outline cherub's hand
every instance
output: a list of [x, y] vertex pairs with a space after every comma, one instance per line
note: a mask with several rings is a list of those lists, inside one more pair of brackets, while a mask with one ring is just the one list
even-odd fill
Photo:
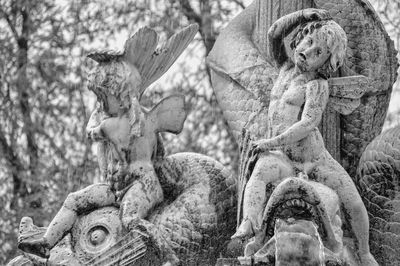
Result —
[[252, 147], [250, 148], [254, 151], [252, 152], [264, 152], [268, 151], [272, 148], [274, 147], [274, 146], [270, 139], [260, 139], [262, 140], [254, 141], [251, 144]]
[[302, 10], [302, 14], [304, 18], [305, 19], [310, 21], [317, 20], [323, 20], [332, 19], [332, 18], [328, 11], [321, 9], [310, 8]]

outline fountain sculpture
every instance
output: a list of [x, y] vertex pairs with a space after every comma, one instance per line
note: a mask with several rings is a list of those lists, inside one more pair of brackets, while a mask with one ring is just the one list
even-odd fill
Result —
[[220, 34], [206, 61], [210, 65], [212, 85], [219, 104], [240, 148], [240, 175], [236, 177], [212, 158], [196, 153], [165, 155], [159, 132], [180, 133], [187, 115], [183, 95], [174, 95], [166, 98], [149, 110], [141, 105], [141, 98], [146, 88], [167, 71], [191, 41], [198, 29], [197, 25], [190, 25], [174, 35], [158, 49], [158, 35], [150, 28], [142, 28], [127, 41], [123, 52], [100, 51], [87, 56], [99, 64], [89, 78], [89, 89], [96, 94], [99, 106], [92, 114], [87, 127], [88, 137], [98, 143], [99, 165], [104, 183], [92, 185], [68, 196], [59, 212], [47, 228], [36, 227], [28, 216], [21, 220], [18, 243], [24, 254], [11, 261], [9, 265], [174, 265], [376, 265], [399, 265], [400, 236], [399, 177], [400, 172], [399, 127], [380, 135], [398, 65], [394, 46], [374, 10], [366, 0], [315, 0], [271, 1], [256, 0], [231, 22]]

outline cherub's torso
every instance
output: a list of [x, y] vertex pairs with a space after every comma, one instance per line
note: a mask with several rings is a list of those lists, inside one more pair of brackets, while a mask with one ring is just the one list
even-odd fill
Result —
[[[296, 68], [286, 65], [281, 68], [281, 69], [278, 77], [271, 91], [268, 118], [268, 138], [272, 138], [284, 132], [290, 127], [301, 119], [306, 96], [307, 83], [315, 79], [295, 70]], [[300, 162], [307, 162], [315, 160], [325, 149], [323, 140], [319, 131], [316, 127], [308, 136], [296, 143], [290, 145], [286, 145], [280, 149], [292, 160]]]
[[151, 160], [156, 143], [156, 135], [150, 133], [151, 130], [147, 124], [143, 122], [143, 129], [144, 135], [131, 138], [129, 118], [127, 114], [121, 115], [123, 116], [109, 118], [109, 132], [105, 132], [109, 138], [107, 146], [108, 160], [107, 172], [108, 180], [112, 185], [116, 186], [117, 190], [123, 189], [127, 185], [131, 184], [133, 180], [138, 178], [146, 172], [153, 171], [153, 166]]

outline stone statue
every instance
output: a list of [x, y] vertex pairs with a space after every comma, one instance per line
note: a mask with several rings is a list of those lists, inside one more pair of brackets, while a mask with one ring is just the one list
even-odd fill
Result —
[[[367, 212], [355, 185], [355, 161], [360, 155], [363, 148], [379, 131], [383, 122], [373, 122], [387, 107], [387, 103], [377, 102], [373, 91], [382, 90], [387, 100], [390, 89], [395, 79], [395, 51], [382, 26], [366, 1], [336, 1], [332, 4], [322, 1], [262, 1], [256, 0], [232, 21], [220, 35], [207, 60], [212, 70], [212, 80], [217, 99], [241, 148], [241, 166], [239, 180], [239, 193], [238, 228], [233, 238], [248, 238], [254, 236], [247, 244], [241, 261], [245, 266], [255, 262], [283, 265], [291, 260], [292, 265], [307, 261], [314, 265], [331, 262], [341, 265], [378, 265], [370, 251], [368, 240], [369, 228]], [[366, 42], [370, 43], [371, 38], [382, 44], [382, 54], [378, 54], [372, 45], [360, 45]], [[355, 127], [354, 120], [357, 127], [366, 129], [372, 136], [366, 139], [366, 133], [354, 129], [350, 135], [345, 133], [351, 127]], [[355, 35], [364, 27], [369, 30], [369, 35]], [[368, 61], [371, 55], [383, 69]], [[384, 81], [373, 71], [381, 72], [388, 79]], [[304, 9], [308, 7], [324, 8], [329, 11]], [[302, 253], [301, 246], [307, 246], [311, 252]], [[344, 147], [344, 153], [339, 145], [348, 143], [349, 147]], [[349, 48], [346, 49], [346, 34], [349, 39]], [[320, 243], [324, 248], [316, 250]], [[363, 54], [362, 59], [354, 55]], [[296, 243], [289, 249], [291, 241]], [[354, 150], [352, 143], [358, 144]], [[338, 162], [346, 166], [346, 171]], [[366, 20], [360, 24], [361, 17]], [[228, 44], [230, 49], [223, 48]]]
[[[358, 250], [362, 265], [377, 265], [369, 251], [368, 235], [369, 229], [367, 212], [363, 203], [352, 180], [340, 164], [336, 162], [325, 148], [323, 140], [318, 127], [329, 98], [329, 90], [327, 78], [343, 64], [347, 42], [346, 34], [340, 26], [332, 20], [325, 20], [330, 17], [326, 11], [314, 9], [305, 9], [282, 17], [271, 26], [269, 33], [271, 48], [273, 57], [279, 70], [279, 74], [271, 91], [270, 101], [268, 113], [268, 130], [267, 139], [262, 139], [254, 142], [255, 149], [261, 153], [244, 191], [243, 206], [243, 220], [236, 233], [233, 237], [243, 237], [251, 235], [260, 229], [260, 216], [266, 203], [266, 189], [270, 186], [276, 187], [284, 178], [294, 176], [296, 172], [304, 172], [315, 180], [327, 186], [337, 193], [343, 206], [344, 215], [349, 218], [349, 222], [356, 238]], [[295, 35], [291, 46], [294, 50], [293, 63], [287, 56], [282, 41], [290, 31], [302, 21], [310, 21], [303, 25]], [[353, 94], [347, 91], [340, 91], [342, 97], [352, 96], [345, 93]]]
[[[69, 194], [62, 207], [45, 230], [34, 226], [29, 218], [22, 219], [19, 246], [32, 261], [40, 262], [40, 257], [49, 258], [52, 263], [63, 260], [72, 264], [93, 265], [162, 265], [176, 265], [187, 262], [214, 264], [233, 231], [236, 213], [236, 182], [224, 166], [209, 157], [192, 153], [182, 153], [165, 157], [158, 132], [180, 133], [187, 115], [182, 95], [168, 96], [149, 111], [141, 105], [140, 100], [145, 89], [167, 70], [192, 40], [198, 29], [197, 25], [191, 25], [174, 35], [161, 47], [157, 49], [158, 37], [154, 30], [143, 28], [126, 41], [124, 52], [102, 52], [92, 53], [88, 57], [98, 62], [97, 68], [89, 77], [89, 87], [97, 96], [99, 107], [92, 113], [87, 126], [88, 137], [99, 143], [98, 150], [99, 165], [105, 182], [92, 185], [79, 191]], [[69, 232], [72, 236], [70, 241], [63, 239]]]
[[247, 262], [252, 254], [256, 262], [275, 263], [284, 265], [343, 265], [345, 261], [350, 265], [356, 265], [355, 260], [347, 255], [343, 258], [342, 254], [351, 253], [347, 248], [345, 240], [343, 239], [342, 222], [340, 215], [340, 202], [338, 196], [333, 190], [322, 184], [302, 177], [287, 178], [276, 186], [263, 213], [262, 234], [257, 234], [254, 240], [247, 245], [244, 257], [239, 259], [243, 262]]
[[198, 27], [191, 25], [174, 35], [158, 49], [158, 35], [151, 29], [143, 28], [127, 41], [123, 52], [97, 52], [88, 56], [99, 64], [89, 78], [89, 87], [98, 97], [98, 108], [92, 113], [87, 126], [88, 137], [98, 143], [99, 166], [104, 183], [92, 185], [68, 196], [59, 212], [47, 228], [37, 227], [29, 217], [24, 217], [20, 224], [19, 246], [25, 253], [11, 261], [9, 265], [214, 265], [342, 265], [398, 265], [399, 216], [398, 197], [398, 128], [387, 132], [371, 142], [381, 131], [398, 65], [394, 47], [375, 12], [366, 0], [269, 0], [256, 0], [231, 22], [220, 34], [208, 58], [214, 90], [225, 117], [240, 147], [240, 165], [238, 181], [218, 162], [204, 155], [189, 153], [165, 155], [159, 132], [180, 133], [186, 117], [184, 97], [177, 95], [167, 97], [154, 107], [147, 110], [140, 102], [145, 89], [168, 70], [192, 39]]

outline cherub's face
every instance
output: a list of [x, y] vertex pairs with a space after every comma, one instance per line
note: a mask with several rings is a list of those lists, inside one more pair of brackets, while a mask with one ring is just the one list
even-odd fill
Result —
[[294, 53], [294, 63], [300, 70], [304, 72], [315, 71], [319, 68], [323, 66], [325, 62], [329, 59], [330, 53], [327, 45], [327, 41], [323, 34], [318, 34], [317, 30], [312, 33], [304, 37], [297, 46]]

